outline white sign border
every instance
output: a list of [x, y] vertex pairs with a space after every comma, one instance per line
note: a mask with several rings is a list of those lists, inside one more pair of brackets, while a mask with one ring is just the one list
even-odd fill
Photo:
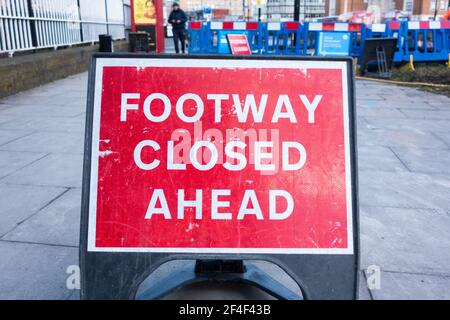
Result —
[[[350, 119], [349, 111], [348, 82], [348, 74], [347, 61], [294, 60], [258, 59], [253, 60], [237, 59], [184, 59], [154, 58], [104, 58], [98, 57], [96, 61], [95, 69], [94, 98], [91, 149], [91, 161], [89, 191], [89, 204], [87, 252], [132, 252], [177, 253], [232, 254], [339, 254], [353, 255], [354, 251], [353, 230], [353, 205], [349, 123]], [[103, 68], [110, 66], [154, 67], [219, 68], [253, 68], [310, 69], [340, 69], [342, 73], [344, 135], [346, 179], [347, 235], [348, 248], [194, 248], [188, 248], [166, 247], [162, 248], [142, 247], [97, 247], [95, 243], [96, 235], [96, 216], [98, 181], [98, 173], [100, 122], [100, 116], [103, 73]]]

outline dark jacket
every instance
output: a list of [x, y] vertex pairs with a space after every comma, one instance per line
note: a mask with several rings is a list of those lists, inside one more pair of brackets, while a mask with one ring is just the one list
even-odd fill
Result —
[[[185, 24], [187, 20], [187, 17], [183, 10], [179, 9], [176, 11], [172, 11], [169, 16], [168, 21], [172, 26], [173, 29], [185, 29]], [[179, 20], [181, 21], [181, 23], [177, 23], [172, 21], [174, 20], [176, 21]]]

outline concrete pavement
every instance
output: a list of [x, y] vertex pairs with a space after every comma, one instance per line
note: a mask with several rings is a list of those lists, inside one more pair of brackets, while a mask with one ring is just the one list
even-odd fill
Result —
[[[363, 299], [391, 299], [450, 298], [450, 164], [450, 98], [407, 88], [365, 81], [357, 81], [361, 240], [361, 277], [360, 294]], [[78, 264], [78, 248], [83, 146], [87, 74], [83, 73], [0, 100], [0, 299], [76, 299], [80, 292], [66, 289], [67, 267]], [[236, 287], [216, 289], [216, 298], [239, 297], [262, 297], [260, 292]], [[365, 286], [364, 272], [371, 264], [381, 267], [381, 288], [369, 291]], [[185, 289], [186, 298], [201, 291], [198, 285]]]

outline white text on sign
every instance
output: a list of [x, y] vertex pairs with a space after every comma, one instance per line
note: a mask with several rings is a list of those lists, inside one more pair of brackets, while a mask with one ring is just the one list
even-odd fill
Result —
[[[179, 139], [186, 130], [176, 130], [164, 148], [167, 152], [166, 170], [187, 170], [188, 164], [199, 171], [209, 171], [219, 164], [229, 171], [242, 171], [250, 164], [254, 166], [254, 170], [264, 173], [273, 173], [280, 169], [284, 171], [300, 170], [306, 163], [307, 153], [303, 144], [297, 141], [273, 141], [276, 134], [273, 128], [270, 133], [271, 139], [266, 138], [262, 140], [250, 139], [249, 143], [245, 143], [245, 137], [251, 136], [248, 131], [235, 128], [226, 132], [226, 139], [209, 136], [191, 139]], [[121, 97], [120, 122], [126, 122], [132, 112], [142, 112], [148, 121], [158, 123], [168, 120], [174, 110], [178, 119], [185, 123], [193, 123], [197, 127], [205, 113], [205, 100], [194, 92], [181, 95], [173, 106], [168, 96], [163, 93], [155, 92], [143, 97], [138, 93], [123, 93]], [[237, 94], [210, 93], [205, 96], [206, 102], [213, 105], [214, 123], [221, 123], [223, 110], [232, 110], [239, 123], [261, 123], [266, 115], [266, 108], [268, 101], [268, 94], [262, 94], [258, 100], [252, 93], [245, 96]], [[276, 99], [276, 103], [270, 116], [271, 123], [277, 123], [285, 119], [292, 123], [298, 123], [299, 119], [294, 110], [300, 108], [305, 109], [307, 117], [304, 121], [308, 124], [315, 124], [315, 114], [323, 95], [315, 95], [312, 99], [301, 93], [294, 100], [287, 95], [281, 93]], [[144, 218], [151, 219], [156, 213], [167, 219], [177, 218], [183, 220], [185, 208], [190, 207], [195, 209], [197, 219], [202, 219], [203, 211], [202, 206], [203, 190], [196, 190], [196, 198], [192, 200], [184, 199], [185, 189], [177, 189], [177, 195], [169, 195], [178, 197], [178, 209], [176, 213], [170, 212], [163, 189], [154, 189]], [[145, 171], [154, 170], [162, 164], [158, 154], [162, 146], [154, 140], [147, 139], [139, 142], [134, 149], [133, 157], [135, 165]], [[291, 195], [286, 190], [268, 190], [269, 211], [267, 215], [270, 220], [283, 220], [290, 216], [294, 208], [294, 202]], [[231, 191], [227, 189], [211, 189], [211, 220], [228, 220], [232, 218], [232, 212], [219, 212], [219, 208], [226, 209], [231, 203], [223, 197], [231, 197]], [[241, 220], [250, 214], [260, 220], [264, 219], [255, 190], [245, 190], [236, 219]], [[151, 161], [145, 161], [143, 157], [144, 149], [147, 153], [150, 149], [155, 155]], [[284, 210], [277, 212], [278, 201], [283, 201]], [[157, 114], [151, 109], [157, 104], [161, 107]], [[186, 106], [195, 113], [185, 114]], [[296, 153], [295, 161], [289, 156]], [[278, 167], [278, 158], [281, 158], [281, 163]]]

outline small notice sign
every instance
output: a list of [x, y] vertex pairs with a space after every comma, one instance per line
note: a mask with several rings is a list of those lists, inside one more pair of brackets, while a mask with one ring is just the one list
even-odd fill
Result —
[[350, 52], [350, 48], [351, 38], [349, 32], [320, 32], [319, 35], [317, 53], [318, 56], [349, 56]]
[[251, 50], [249, 45], [247, 36], [244, 34], [227, 34], [227, 38], [230, 48], [232, 54], [239, 55], [251, 55]]

